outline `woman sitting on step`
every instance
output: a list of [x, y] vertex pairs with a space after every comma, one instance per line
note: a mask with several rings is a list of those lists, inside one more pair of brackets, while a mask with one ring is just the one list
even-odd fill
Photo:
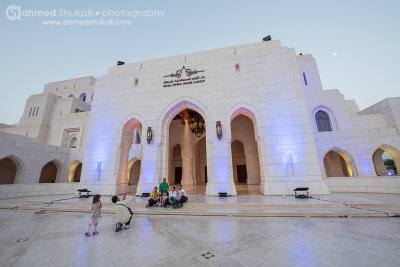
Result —
[[157, 202], [158, 197], [158, 193], [157, 186], [155, 186], [153, 191], [151, 191], [150, 196], [148, 200], [148, 205], [147, 203], [146, 208], [154, 206]]

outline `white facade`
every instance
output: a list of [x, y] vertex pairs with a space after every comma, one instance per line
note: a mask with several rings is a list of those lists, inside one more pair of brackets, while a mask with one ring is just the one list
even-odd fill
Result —
[[[0, 130], [8, 133], [0, 139], [8, 140], [16, 134], [35, 138], [36, 142], [23, 138], [19, 142], [36, 144], [36, 151], [54, 147], [56, 152], [47, 156], [57, 160], [60, 168], [55, 182], [71, 183], [71, 164], [82, 163], [80, 186], [102, 194], [126, 193], [135, 190], [137, 194], [148, 192], [166, 176], [171, 184], [181, 170], [181, 183], [187, 185], [205, 185], [207, 195], [216, 195], [220, 192], [236, 195], [238, 182], [245, 176], [245, 184], [259, 186], [259, 191], [266, 195], [292, 194], [295, 187], [310, 187], [310, 194], [327, 194], [334, 191], [400, 193], [400, 180], [396, 176], [388, 177], [382, 158], [383, 150], [392, 155], [396, 166], [400, 166], [399, 153], [400, 98], [388, 98], [360, 112], [354, 101], [345, 100], [338, 90], [323, 90], [315, 60], [311, 55], [296, 56], [294, 48], [281, 47], [280, 41], [269, 41], [111, 67], [108, 73], [96, 79], [87, 77], [47, 84], [43, 94], [31, 96], [27, 102], [23, 117], [18, 125]], [[23, 175], [15, 179], [15, 183], [34, 183], [39, 181], [38, 172], [29, 172], [30, 159], [23, 160], [26, 149], [18, 150], [8, 143], [7, 148], [2, 144], [0, 159], [11, 156], [24, 164]], [[184, 122], [198, 115], [205, 121], [205, 132], [200, 138], [190, 132], [191, 123]], [[222, 125], [222, 138], [217, 137], [216, 124]], [[150, 126], [152, 138], [148, 145], [146, 136]], [[131, 172], [130, 168], [137, 165], [141, 167]], [[317, 120], [325, 129], [318, 129]], [[64, 158], [56, 158], [63, 153]]]

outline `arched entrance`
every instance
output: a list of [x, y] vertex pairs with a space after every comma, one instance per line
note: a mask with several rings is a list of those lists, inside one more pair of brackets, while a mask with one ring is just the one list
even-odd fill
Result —
[[239, 113], [232, 115], [231, 124], [231, 135], [233, 142], [231, 143], [232, 163], [233, 173], [236, 189], [238, 195], [245, 195], [260, 194], [263, 188], [260, 188], [261, 178], [259, 155], [257, 142], [255, 136], [255, 126], [252, 120], [246, 115]]
[[389, 176], [398, 175], [398, 168], [396, 167], [400, 166], [400, 161], [399, 152], [395, 149], [392, 147], [385, 145], [378, 147], [378, 149], [373, 153], [372, 158], [372, 159], [377, 176]]
[[355, 175], [355, 171], [353, 167], [354, 166], [352, 162], [351, 158], [346, 152], [336, 149], [332, 149], [334, 150], [331, 150], [324, 156], [323, 161], [326, 177], [350, 177]]
[[0, 160], [0, 184], [13, 184], [20, 180], [21, 176], [22, 168], [22, 164], [19, 159], [18, 159], [13, 156], [9, 156]]
[[171, 177], [171, 179], [169, 179], [170, 183], [171, 184], [180, 184], [182, 180], [182, 163], [181, 146], [182, 145], [178, 144], [172, 147], [172, 153], [170, 157], [171, 158], [171, 162], [170, 164], [171, 168], [169, 168], [169, 177]]
[[208, 182], [207, 169], [207, 159], [206, 142], [206, 138], [204, 137], [199, 140], [196, 145], [195, 154], [196, 174], [196, 184], [205, 184]]
[[169, 126], [168, 145], [169, 149], [168, 158], [168, 168], [166, 173], [168, 174], [168, 183], [177, 185], [181, 183], [185, 186], [187, 192], [191, 194], [204, 194], [206, 189], [206, 179], [207, 175], [206, 150], [206, 136], [205, 129], [206, 125], [205, 120], [201, 114], [194, 110], [189, 108], [186, 108], [176, 113], [176, 114], [171, 121]]
[[82, 169], [82, 163], [79, 161], [75, 161], [70, 165], [69, 169], [68, 180], [68, 182], [80, 182], [81, 173]]
[[135, 118], [130, 118], [124, 125], [122, 129], [120, 152], [119, 172], [118, 177], [116, 181], [117, 194], [128, 193], [135, 191], [136, 193], [137, 186], [131, 185], [130, 181], [129, 181], [131, 173], [130, 172], [130, 168], [133, 165], [130, 165], [129, 158], [133, 157], [132, 155], [140, 156], [141, 152], [140, 136], [142, 135], [142, 125], [140, 121]]
[[55, 183], [57, 178], [58, 170], [56, 164], [52, 161], [44, 165], [41, 171], [39, 182], [40, 183]]
[[239, 141], [235, 141], [231, 143], [232, 158], [233, 174], [235, 183], [247, 183], [247, 177], [246, 160], [244, 148], [243, 143]]
[[132, 194], [136, 194], [138, 184], [141, 171], [141, 160], [137, 159], [133, 159], [135, 160], [131, 160], [128, 165], [128, 172], [127, 174], [129, 187]]

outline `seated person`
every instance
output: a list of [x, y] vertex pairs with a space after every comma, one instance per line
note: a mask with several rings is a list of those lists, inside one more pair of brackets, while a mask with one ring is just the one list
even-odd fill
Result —
[[167, 207], [170, 203], [169, 198], [166, 191], [165, 193], [164, 191], [162, 198], [162, 202], [161, 202], [163, 207]]
[[157, 186], [155, 186], [153, 191], [151, 191], [148, 201], [148, 205], [147, 203], [146, 208], [154, 206], [157, 202], [158, 196]]
[[161, 207], [162, 205], [163, 191], [160, 189], [158, 193], [157, 203], [156, 206], [160, 206]]
[[117, 196], [113, 196], [111, 200], [115, 205], [116, 225], [115, 233], [120, 231], [123, 224], [125, 224], [125, 229], [128, 229], [130, 224], [133, 213], [130, 208], [126, 206], [132, 199], [134, 197], [132, 197], [128, 195], [127, 196], [122, 199], [124, 200], [122, 200]]
[[179, 186], [178, 194], [178, 198], [179, 206], [182, 207], [183, 205], [183, 203], [187, 202], [188, 198], [185, 190], [183, 188], [181, 183]]
[[175, 187], [172, 187], [171, 191], [169, 191], [169, 202], [171, 206], [172, 206], [176, 205], [177, 201], [177, 193], [175, 189]]
[[161, 184], [160, 182], [159, 189], [162, 190], [163, 193], [166, 192], [168, 193], [169, 186], [167, 182], [166, 183], [166, 178], [163, 178], [163, 182]]

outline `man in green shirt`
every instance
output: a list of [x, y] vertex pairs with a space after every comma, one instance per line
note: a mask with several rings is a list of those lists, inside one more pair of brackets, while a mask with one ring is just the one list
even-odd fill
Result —
[[164, 192], [168, 192], [166, 193], [168, 194], [169, 185], [168, 184], [166, 181], [166, 178], [163, 178], [163, 182], [160, 184], [159, 189], [162, 190], [163, 194]]

